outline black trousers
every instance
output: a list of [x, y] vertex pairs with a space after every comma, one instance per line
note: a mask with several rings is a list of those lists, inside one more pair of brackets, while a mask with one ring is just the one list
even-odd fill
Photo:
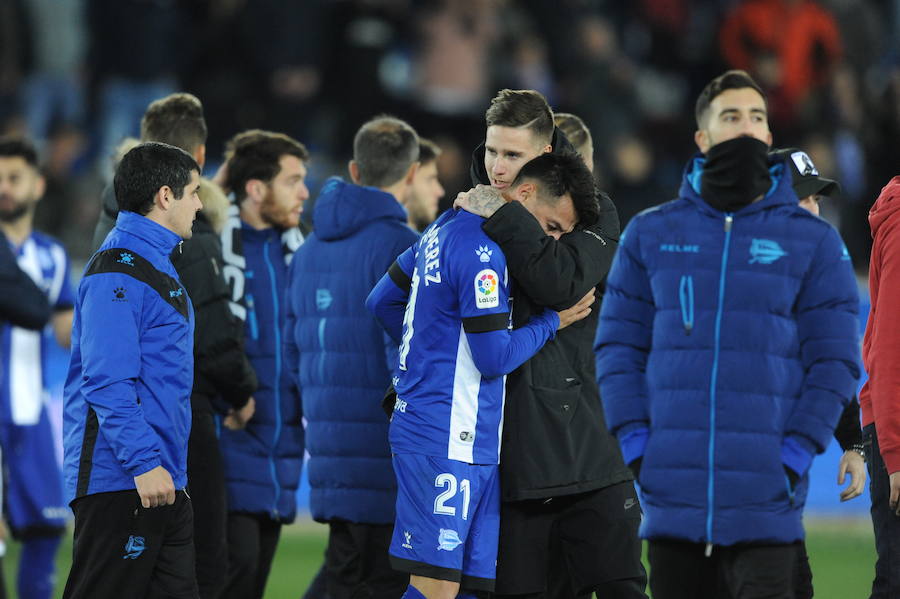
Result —
[[326, 578], [326, 589], [329, 599], [400, 599], [409, 583], [409, 575], [392, 569], [388, 555], [393, 529], [393, 525], [364, 524], [341, 521], [331, 521], [329, 525], [329, 536], [325, 562]]
[[534, 597], [557, 598], [587, 597], [593, 592], [605, 599], [645, 599], [646, 573], [641, 562], [641, 542], [637, 535], [642, 511], [632, 482], [625, 482], [585, 493], [542, 500], [506, 502], [501, 505], [500, 540], [496, 585], [498, 597]]
[[258, 515], [235, 512], [230, 512], [227, 518], [227, 530], [229, 571], [227, 587], [221, 596], [225, 599], [262, 599], [280, 535], [282, 524], [264, 515]]
[[725, 547], [714, 547], [711, 556], [705, 557], [705, 544], [663, 540], [651, 540], [649, 544], [650, 584], [654, 599], [794, 599], [798, 551], [796, 544], [771, 545], [740, 545]]
[[177, 491], [174, 505], [146, 509], [142, 507], [137, 491], [126, 491], [94, 494], [79, 498], [71, 504], [75, 517], [73, 560], [64, 593], [65, 599], [117, 599], [121, 597], [155, 599], [195, 599], [199, 597], [195, 577], [192, 511], [191, 501], [183, 491]]
[[871, 517], [873, 525], [877, 558], [870, 599], [884, 599], [900, 597], [900, 519], [889, 506], [890, 488], [889, 475], [881, 455], [875, 425], [871, 424], [864, 428], [863, 435], [866, 453], [866, 460], [870, 483]]
[[188, 446], [188, 472], [189, 488], [194, 508], [194, 540], [196, 556], [196, 576], [201, 599], [218, 599], [226, 585], [228, 572], [227, 511], [227, 499], [222, 458], [217, 437], [213, 414], [208, 411], [193, 411], [192, 424]]

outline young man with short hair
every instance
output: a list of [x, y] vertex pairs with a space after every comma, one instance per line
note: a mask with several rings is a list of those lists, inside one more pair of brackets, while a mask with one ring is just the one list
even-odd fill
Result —
[[183, 150], [161, 143], [144, 143], [127, 152], [117, 168], [114, 182], [119, 210], [116, 226], [87, 265], [76, 299], [70, 367], [65, 386], [64, 413], [65, 487], [75, 518], [73, 560], [64, 596], [71, 599], [127, 595], [192, 599], [199, 597], [195, 578], [191, 500], [186, 491], [187, 443], [191, 424], [190, 397], [193, 380], [193, 307], [169, 258], [172, 251], [182, 239], [190, 239], [195, 216], [202, 206], [197, 193], [200, 179], [198, 163]]
[[395, 117], [379, 116], [361, 125], [354, 139], [353, 158], [348, 167], [351, 183], [332, 177], [324, 185], [314, 207], [315, 231], [294, 256], [288, 276], [285, 335], [285, 360], [301, 391], [306, 428], [306, 448], [309, 454], [310, 510], [313, 519], [328, 524], [329, 534], [325, 565], [325, 585], [331, 599], [348, 599], [367, 593], [374, 597], [399, 597], [406, 586], [406, 576], [392, 569], [387, 556], [395, 516], [396, 488], [388, 439], [388, 428], [380, 404], [396, 361], [396, 347], [386, 347], [384, 334], [373, 317], [363, 308], [367, 295], [400, 253], [414, 243], [418, 236], [407, 225], [407, 215], [400, 202], [409, 195], [418, 171], [420, 139], [409, 124]]
[[[594, 592], [604, 597], [645, 598], [646, 579], [637, 532], [641, 514], [631, 475], [615, 440], [606, 428], [591, 352], [597, 321], [597, 312], [561, 332], [507, 379], [507, 392], [510, 399], [503, 441], [501, 530], [496, 593], [506, 596], [568, 597]], [[547, 236], [534, 217], [517, 202], [504, 202], [501, 196], [509, 178], [517, 173], [523, 161], [546, 152], [569, 153], [574, 151], [562, 131], [553, 127], [554, 117], [545, 99], [534, 90], [501, 90], [486, 113], [486, 141], [473, 155], [472, 176], [477, 189], [456, 201], [464, 208], [486, 218], [482, 230], [503, 248], [511, 276], [517, 286], [513, 312], [518, 324], [546, 306], [565, 308], [588, 292], [594, 293], [610, 266], [620, 232], [615, 206], [607, 195], [597, 192], [601, 215], [596, 225], [555, 238]]]
[[758, 85], [744, 71], [729, 71], [711, 81], [699, 96], [695, 109], [697, 155], [688, 162], [678, 199], [643, 212], [630, 222], [609, 275], [596, 342], [597, 372], [609, 425], [640, 482], [645, 513], [640, 535], [649, 540], [650, 588], [657, 599], [685, 599], [708, 595], [792, 597], [797, 554], [795, 543], [803, 538], [802, 512], [812, 458], [825, 448], [859, 377], [857, 333], [858, 296], [855, 277], [841, 237], [830, 225], [800, 207], [783, 162], [767, 159], [772, 136], [768, 126], [766, 100]]
[[[556, 330], [588, 315], [592, 294], [567, 312], [541, 311], [511, 332], [510, 283], [502, 250], [480, 230], [484, 219], [464, 211], [448, 211], [425, 232], [421, 241], [405, 252], [373, 291], [367, 303], [400, 347], [395, 383], [397, 394], [390, 435], [398, 484], [397, 517], [390, 551], [393, 567], [412, 574], [405, 598], [454, 598], [458, 592], [493, 591], [500, 521], [500, 483], [498, 470], [507, 374], [519, 366], [556, 334]], [[519, 201], [535, 218], [547, 234], [555, 237], [595, 221], [598, 211], [591, 175], [578, 156], [545, 154], [528, 162], [508, 185], [509, 198]], [[408, 296], [405, 312], [398, 308]]]

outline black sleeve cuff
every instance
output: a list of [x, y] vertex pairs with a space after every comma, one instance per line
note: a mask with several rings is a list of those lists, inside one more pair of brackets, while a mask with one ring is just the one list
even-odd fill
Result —
[[402, 290], [409, 293], [411, 286], [411, 279], [401, 268], [396, 261], [389, 267], [388, 274], [392, 281]]
[[509, 312], [498, 313], [466, 318], [462, 318], [465, 333], [479, 333], [503, 330], [507, 329], [509, 324]]

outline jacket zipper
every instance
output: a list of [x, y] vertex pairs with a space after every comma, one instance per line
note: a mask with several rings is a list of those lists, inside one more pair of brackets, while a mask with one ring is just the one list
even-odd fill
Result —
[[721, 323], [724, 303], [725, 285], [725, 277], [728, 259], [733, 219], [733, 213], [726, 213], [724, 223], [725, 237], [720, 270], [718, 297], [718, 303], [715, 323], [713, 363], [710, 384], [710, 437], [708, 449], [708, 487], [707, 491], [708, 509], [706, 527], [707, 542], [705, 554], [708, 558], [711, 554], [713, 546], [714, 485], [714, 467], [716, 416], [716, 390], [719, 362]]
[[267, 241], [264, 245], [264, 259], [269, 273], [273, 304], [275, 344], [276, 349], [275, 356], [276, 371], [273, 383], [275, 398], [274, 402], [276, 425], [272, 448], [270, 455], [270, 470], [275, 490], [274, 502], [272, 510], [273, 518], [279, 518], [278, 501], [280, 497], [281, 491], [277, 476], [275, 458], [280, 438], [282, 424], [280, 388], [281, 380], [281, 336], [279, 322], [279, 311], [278, 294], [274, 269], [269, 256], [269, 245]]
[[683, 275], [680, 280], [679, 289], [679, 296], [681, 308], [683, 324], [686, 335], [690, 335], [694, 325], [694, 298], [693, 277], [689, 275]]

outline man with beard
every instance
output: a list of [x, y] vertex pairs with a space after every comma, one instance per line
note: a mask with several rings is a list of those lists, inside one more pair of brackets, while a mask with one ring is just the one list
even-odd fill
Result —
[[807, 471], [815, 454], [823, 452], [859, 377], [857, 333], [858, 296], [856, 282], [846, 248], [832, 226], [800, 207], [783, 159], [770, 162], [766, 156], [773, 137], [768, 127], [766, 99], [758, 85], [744, 71], [729, 71], [708, 83], [697, 100], [695, 141], [701, 153], [689, 161], [678, 198], [639, 214], [628, 225], [608, 279], [596, 342], [597, 372], [608, 422], [640, 483], [645, 514], [640, 534], [649, 541], [650, 587], [656, 599], [732, 596], [792, 598], [797, 555], [795, 543], [804, 537], [801, 516], [808, 485]]
[[50, 327], [45, 331], [29, 330], [15, 326], [0, 326], [0, 357], [0, 443], [8, 476], [6, 512], [14, 537], [23, 543], [17, 579], [18, 596], [30, 599], [48, 599], [53, 592], [55, 576], [55, 555], [64, 531], [68, 511], [63, 500], [60, 470], [55, 451], [56, 444], [45, 400], [46, 362], [53, 335], [60, 346], [68, 348], [71, 342], [74, 295], [69, 278], [69, 262], [64, 248], [58, 241], [33, 229], [35, 208], [43, 195], [46, 184], [39, 171], [37, 152], [26, 139], [0, 139], [0, 230], [5, 236], [0, 243], [7, 243], [15, 255], [19, 266], [42, 290], [53, 311]]
[[325, 564], [325, 580], [329, 598], [342, 599], [361, 596], [400, 597], [406, 586], [406, 576], [392, 569], [387, 554], [395, 512], [396, 485], [388, 442], [388, 425], [379, 404], [396, 362], [396, 345], [387, 345], [384, 333], [364, 306], [367, 295], [399, 254], [415, 242], [417, 235], [406, 225], [407, 216], [400, 201], [409, 195], [418, 167], [419, 137], [405, 121], [381, 115], [364, 124], [356, 134], [349, 172], [352, 183], [334, 177], [325, 183], [314, 207], [315, 231], [292, 259], [287, 292], [286, 361], [300, 387], [307, 426], [306, 448], [309, 453], [310, 508], [313, 519], [330, 525]]
[[228, 144], [225, 181], [234, 201], [222, 236], [225, 261], [224, 276], [232, 288], [231, 309], [245, 324], [246, 352], [260, 384], [255, 396], [255, 412], [245, 428], [227, 427], [221, 431], [220, 444], [223, 456], [228, 497], [229, 583], [222, 597], [239, 599], [262, 598], [283, 523], [293, 522], [296, 512], [295, 492], [299, 484], [304, 448], [299, 393], [282, 358], [285, 309], [284, 301], [288, 264], [304, 238], [298, 227], [303, 204], [309, 195], [305, 182], [309, 153], [301, 143], [280, 133], [252, 130], [237, 134]]
[[444, 197], [445, 191], [438, 178], [437, 159], [442, 151], [433, 141], [419, 137], [419, 166], [406, 194], [403, 204], [408, 214], [408, 226], [420, 234], [436, 219], [440, 199]]

